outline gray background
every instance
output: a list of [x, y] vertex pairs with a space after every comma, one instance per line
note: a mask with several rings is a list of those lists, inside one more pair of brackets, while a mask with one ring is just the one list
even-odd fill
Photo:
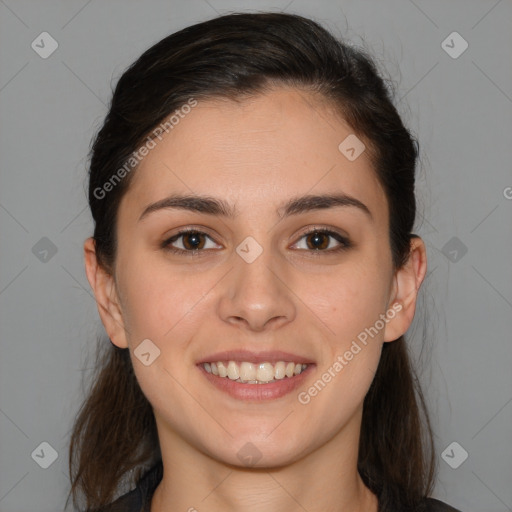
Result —
[[[357, 45], [366, 44], [397, 85], [397, 105], [406, 123], [420, 139], [422, 163], [418, 173], [419, 215], [417, 231], [428, 244], [429, 268], [410, 342], [420, 366], [436, 435], [439, 476], [435, 496], [465, 511], [512, 511], [512, 373], [511, 369], [512, 247], [512, 140], [512, 2], [507, 0], [395, 1], [225, 1], [221, 0], [165, 1], [30, 1], [0, 0], [0, 228], [1, 232], [0, 287], [1, 326], [0, 393], [0, 512], [45, 512], [62, 510], [68, 487], [67, 452], [71, 424], [82, 398], [82, 377], [88, 377], [96, 336], [103, 331], [83, 267], [82, 243], [93, 231], [85, 193], [87, 154], [90, 141], [103, 119], [113, 86], [124, 69], [148, 47], [178, 28], [235, 10], [275, 10], [312, 16]], [[56, 51], [44, 60], [30, 45], [45, 30], [59, 43]], [[441, 44], [455, 30], [470, 46], [457, 58], [450, 57]], [[54, 447], [59, 457], [45, 470], [35, 462], [50, 456], [30, 457], [43, 441]], [[456, 470], [449, 466], [441, 454], [453, 441], [458, 443], [447, 459], [456, 464], [465, 449], [470, 456]], [[461, 39], [447, 40], [453, 51], [460, 50]], [[421, 350], [422, 334], [430, 340]]]

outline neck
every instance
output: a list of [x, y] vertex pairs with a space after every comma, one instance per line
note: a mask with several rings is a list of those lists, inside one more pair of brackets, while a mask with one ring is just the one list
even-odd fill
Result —
[[163, 477], [153, 496], [150, 512], [172, 512], [176, 511], [201, 512], [234, 512], [242, 510], [249, 512], [294, 512], [301, 510], [312, 512], [378, 512], [378, 499], [364, 484], [357, 470], [357, 443], [350, 443], [348, 450], [344, 437], [355, 439], [341, 432], [327, 443], [308, 454], [286, 466], [258, 468], [246, 468], [223, 463], [199, 451], [175, 434], [171, 436], [167, 430], [165, 437], [160, 434], [162, 453]]

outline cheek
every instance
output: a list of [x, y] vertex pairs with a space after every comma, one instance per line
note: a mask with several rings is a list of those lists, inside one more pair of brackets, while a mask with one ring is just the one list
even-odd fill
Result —
[[201, 274], [185, 277], [179, 274], [179, 270], [174, 269], [170, 272], [169, 266], [165, 266], [155, 258], [156, 264], [150, 264], [151, 258], [147, 257], [145, 265], [138, 265], [134, 262], [125, 262], [122, 268], [121, 281], [123, 285], [123, 313], [130, 327], [129, 336], [133, 344], [145, 338], [154, 339], [156, 343], [163, 343], [170, 337], [176, 337], [176, 331], [180, 332], [180, 338], [187, 338], [183, 330], [187, 323], [186, 319], [190, 316], [195, 316], [195, 310], [205, 294], [211, 286], [207, 275]]
[[358, 272], [354, 266], [350, 271], [343, 271], [321, 280], [323, 293], [315, 296], [311, 287], [304, 282], [303, 293], [305, 297], [309, 293], [311, 309], [318, 319], [316, 333], [323, 348], [321, 361], [318, 366], [316, 378], [309, 387], [301, 390], [298, 400], [318, 425], [333, 435], [360, 409], [373, 379], [379, 363], [383, 341], [385, 323], [379, 318], [385, 311], [386, 286], [378, 272]]
[[[354, 410], [361, 404], [370, 386], [379, 363], [383, 341], [385, 324], [380, 315], [385, 314], [387, 291], [386, 282], [377, 266], [372, 270], [365, 263], [338, 270], [328, 277], [304, 280], [300, 292], [303, 297], [309, 297], [308, 302], [318, 329], [314, 331], [319, 338], [319, 343], [324, 348], [318, 370], [317, 380], [310, 389], [305, 389], [302, 402], [315, 401], [317, 407], [333, 410], [333, 417], [329, 420], [333, 429], [346, 419], [345, 415]], [[336, 403], [335, 409], [330, 408]]]
[[[133, 367], [139, 385], [156, 412], [165, 416], [171, 424], [180, 425], [184, 418], [195, 418], [199, 413], [196, 402], [183, 389], [191, 389], [190, 371], [187, 365], [190, 357], [188, 349], [202, 325], [201, 321], [207, 314], [206, 307], [212, 307], [204, 297], [216, 282], [203, 273], [186, 277], [175, 270], [171, 274], [168, 267], [164, 267], [160, 264], [151, 265], [147, 262], [144, 268], [128, 263], [123, 267], [124, 313], [129, 320], [130, 330], [128, 334]], [[158, 355], [150, 365], [146, 366], [137, 359], [136, 348], [145, 339], [151, 340], [159, 350]]]
[[[300, 290], [297, 295], [305, 298], [304, 302], [315, 315], [317, 325], [321, 330], [331, 341], [330, 345], [337, 351], [346, 346], [361, 333], [375, 325], [381, 314], [385, 313], [388, 290], [387, 282], [377, 268], [373, 271], [363, 266], [348, 266], [321, 277], [317, 275], [313, 278], [301, 278]], [[383, 333], [379, 332], [379, 336], [374, 335], [373, 338], [383, 337]]]

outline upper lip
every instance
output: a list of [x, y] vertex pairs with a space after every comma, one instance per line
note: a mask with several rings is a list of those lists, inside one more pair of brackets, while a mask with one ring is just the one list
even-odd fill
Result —
[[256, 364], [264, 362], [268, 362], [273, 364], [279, 361], [300, 363], [305, 364], [311, 364], [314, 362], [309, 358], [287, 352], [275, 350], [271, 351], [254, 352], [254, 351], [239, 349], [213, 353], [201, 359], [196, 363], [199, 364], [221, 361], [244, 361]]

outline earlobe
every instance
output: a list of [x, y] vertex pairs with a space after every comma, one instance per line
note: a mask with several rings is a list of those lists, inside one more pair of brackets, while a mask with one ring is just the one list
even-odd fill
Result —
[[395, 272], [392, 291], [390, 299], [390, 307], [396, 312], [386, 325], [384, 336], [384, 341], [389, 342], [397, 339], [406, 332], [411, 324], [414, 317], [418, 292], [426, 274], [427, 262], [425, 245], [422, 239], [416, 235], [412, 235], [411, 237], [409, 258], [403, 266]]
[[123, 318], [117, 294], [114, 277], [103, 268], [99, 263], [96, 255], [95, 240], [91, 237], [84, 242], [84, 251], [85, 269], [88, 281], [94, 293], [100, 318], [109, 337], [112, 343], [120, 348], [128, 348]]

